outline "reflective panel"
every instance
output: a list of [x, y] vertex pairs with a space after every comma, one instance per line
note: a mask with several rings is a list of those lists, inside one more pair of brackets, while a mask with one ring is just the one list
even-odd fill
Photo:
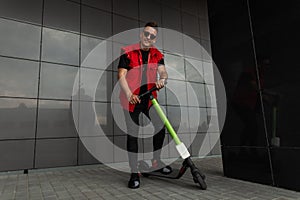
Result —
[[205, 19], [205, 20], [200, 19], [200, 34], [201, 38], [206, 40], [210, 40], [210, 36], [209, 27], [208, 20]]
[[111, 104], [109, 103], [101, 103], [95, 102], [95, 108], [97, 116], [97, 119], [95, 119], [99, 122], [97, 122], [100, 126], [101, 128], [104, 132], [106, 136], [112, 136], [113, 134], [113, 127], [112, 129], [113, 124], [111, 110]]
[[200, 157], [203, 156], [207, 156], [211, 154], [206, 152], [210, 152], [211, 147], [210, 146], [209, 142], [205, 142], [207, 141], [206, 136], [207, 138], [206, 134], [202, 133], [192, 133], [191, 136], [193, 139], [193, 141], [191, 147], [191, 155], [194, 156]]
[[[299, 101], [300, 93], [298, 92], [300, 88], [299, 83], [299, 68], [298, 64], [299, 60], [298, 50], [300, 42], [299, 36], [300, 32], [296, 27], [300, 20], [299, 11], [300, 5], [300, 1], [294, 1], [289, 4], [274, 4], [270, 5], [266, 2], [255, 1], [250, 3], [251, 18], [253, 21], [253, 28], [254, 38], [257, 55], [257, 70], [259, 73], [259, 77], [262, 94], [262, 98], [264, 114], [269, 142], [273, 147], [277, 148], [281, 147], [285, 149], [278, 150], [278, 154], [285, 154], [286, 148], [294, 149], [300, 147], [299, 120], [298, 116], [300, 111]], [[280, 15], [277, 13], [283, 13]]]
[[222, 152], [224, 171], [224, 175], [228, 177], [257, 182], [258, 183], [262, 183], [270, 185], [272, 184], [270, 165], [267, 149], [265, 148], [257, 148], [235, 147], [226, 147], [222, 146]]
[[0, 141], [0, 152], [2, 152], [0, 155], [0, 171], [16, 170], [20, 170], [29, 169], [33, 168], [34, 154], [34, 149], [35, 141], [33, 140], [18, 140], [14, 141]]
[[72, 105], [70, 101], [59, 101], [43, 100], [39, 100], [38, 121], [37, 138], [49, 138], [72, 137], [76, 137], [77, 135], [72, 113]]
[[216, 101], [215, 86], [213, 85], [205, 85], [205, 89], [206, 89], [205, 93], [206, 97], [206, 101], [207, 107], [213, 107], [215, 108], [217, 106]]
[[[88, 55], [96, 46], [100, 44], [103, 40], [89, 37], [83, 36], [81, 36], [81, 60], [81, 66], [85, 66], [84, 65], [82, 65], [83, 62], [84, 64], [84, 61]], [[97, 66], [93, 66], [96, 68], [97, 68]], [[86, 66], [87, 67], [92, 67], [90, 66]]]
[[172, 29], [174, 28], [171, 28], [167, 27], [167, 29], [163, 29], [162, 33], [163, 35], [162, 40], [163, 38], [163, 48], [166, 52], [167, 51], [174, 53], [177, 53], [181, 55], [185, 54], [184, 53], [183, 40], [183, 34], [180, 32], [182, 31], [176, 32]]
[[112, 72], [108, 71], [105, 71], [100, 79], [98, 84], [97, 89], [95, 96], [95, 100], [98, 101], [105, 101], [109, 102], [111, 101], [112, 87]]
[[206, 108], [200, 108], [192, 107], [188, 107], [189, 116], [189, 120], [190, 132], [193, 133], [206, 133], [208, 130], [207, 113]]
[[77, 163], [77, 147], [78, 139], [76, 138], [70, 138], [68, 139], [47, 139], [37, 140], [36, 143], [36, 152], [35, 167], [38, 168], [54, 167], [65, 166], [69, 166], [76, 165]]
[[80, 138], [81, 140], [84, 144], [88, 144], [88, 148], [93, 152], [101, 152], [101, 155], [94, 155], [97, 156], [99, 158], [102, 163], [109, 163], [113, 162], [113, 157], [114, 159], [113, 152], [114, 152], [113, 145], [112, 145], [107, 142], [108, 140], [113, 141], [113, 138], [110, 137], [108, 138], [101, 136], [97, 137], [82, 137]]
[[113, 0], [113, 12], [121, 15], [133, 18], [138, 19], [138, 7], [139, 5], [138, 0], [131, 0], [130, 3], [128, 1], [120, 0]]
[[[299, 179], [299, 172], [298, 174], [300, 167], [300, 161], [299, 156], [300, 152], [299, 148], [276, 148], [276, 147], [271, 149], [271, 152], [273, 168], [274, 173], [275, 185], [281, 187], [293, 190], [299, 191], [300, 186]], [[294, 193], [297, 194], [299, 193]]]
[[200, 11], [199, 9], [199, 14], [200, 18], [204, 19], [208, 19], [208, 11], [207, 0], [200, 0], [199, 2], [200, 6], [199, 7]]
[[201, 40], [199, 38], [193, 37], [187, 35], [183, 35], [183, 40], [184, 54], [187, 58], [188, 57], [195, 59], [202, 60], [203, 54], [203, 48], [200, 43]]
[[187, 59], [186, 57], [185, 61], [185, 65], [186, 79], [188, 81], [198, 82], [202, 83], [204, 82], [203, 65], [201, 61], [192, 59]]
[[212, 58], [211, 45], [210, 41], [202, 39], [200, 41], [202, 48], [203, 46], [202, 51], [202, 57], [203, 61], [210, 62], [212, 62]]
[[139, 6], [140, 12], [139, 10], [140, 18], [140, 19], [146, 22], [151, 21], [156, 21], [159, 25], [159, 26], [163, 25], [161, 23], [161, 7], [159, 3], [160, 2], [150, 1], [139, 1]]
[[205, 85], [203, 84], [194, 83], [190, 82], [192, 83], [186, 83], [189, 84], [192, 89], [187, 91], [188, 95], [188, 104], [189, 106], [206, 107], [205, 93], [204, 89]]
[[172, 79], [185, 80], [184, 60], [181, 56], [178, 56], [170, 54], [166, 54], [164, 55], [165, 65], [168, 73], [168, 77]]
[[0, 55], [12, 56], [32, 59], [39, 60], [40, 42], [41, 28], [33, 25], [25, 24], [0, 18], [0, 28], [1, 26], [0, 33], [1, 37], [0, 38]]
[[196, 15], [197, 17], [198, 13], [198, 9], [200, 5], [200, 1], [202, 0], [198, 1], [200, 0], [185, 0], [187, 1], [183, 1], [181, 2], [182, 10], [189, 13], [190, 14]]
[[44, 7], [44, 25], [47, 26], [58, 28], [65, 30], [69, 30], [79, 32], [80, 26], [80, 6], [79, 4], [68, 1], [54, 0], [45, 0]]
[[82, 6], [82, 29], [81, 29], [83, 34], [87, 34], [92, 36], [96, 36], [106, 38], [110, 37], [112, 34], [112, 23], [111, 14], [103, 11], [92, 8], [86, 6]]
[[104, 10], [108, 11], [110, 12], [112, 8], [112, 3], [111, 1], [113, 0], [82, 0], [82, 4], [84, 4], [94, 7]]
[[227, 112], [226, 121], [223, 128], [221, 136], [222, 142], [223, 145], [236, 146], [249, 146], [264, 147], [266, 144], [266, 137], [264, 127], [262, 114], [260, 113], [261, 107], [259, 106], [254, 109], [250, 109], [249, 107], [245, 107], [235, 104], [237, 105], [227, 107]]
[[158, 94], [158, 98], [157, 99], [160, 105], [165, 105], [166, 103], [166, 87], [165, 87], [161, 89], [160, 89], [158, 93], [156, 94]]
[[170, 6], [163, 5], [162, 12], [162, 27], [172, 29], [180, 32], [182, 31], [181, 26], [181, 18], [180, 11], [172, 8], [170, 8]]
[[[179, 133], [180, 134], [177, 134], [180, 139], [182, 142], [183, 143], [185, 144], [189, 152], [191, 152], [191, 150], [190, 146], [186, 145], [189, 144], [191, 144], [191, 138], [190, 134], [184, 133], [183, 134]], [[174, 149], [176, 149], [175, 147]]]
[[8, 58], [0, 57], [0, 66], [1, 64], [0, 73], [0, 96], [23, 97], [30, 97], [37, 98], [38, 83], [39, 63], [31, 61], [23, 60], [12, 59]]
[[[213, 38], [213, 43], [220, 44], [228, 50], [234, 46], [242, 44], [242, 43], [251, 39], [251, 33], [249, 21], [249, 15], [247, 5], [247, 1], [223, 1], [215, 4], [213, 3], [210, 4], [211, 13], [215, 13], [214, 17], [210, 18], [210, 31]], [[200, 28], [206, 23], [207, 19], [203, 20], [200, 20]], [[205, 29], [201, 29], [201, 38], [208, 40], [208, 39], [202, 37], [202, 35], [207, 35], [202, 31], [206, 31]], [[224, 50], [222, 50], [222, 55], [224, 56]], [[224, 9], [226, 9], [226, 14], [224, 13]], [[266, 10], [264, 8], [264, 13]], [[236, 50], [238, 48], [233, 48]]]
[[260, 98], [258, 91], [259, 91], [256, 75], [255, 61], [253, 55], [252, 43], [249, 41], [241, 44], [236, 48], [226, 51], [226, 55], [222, 53], [223, 59], [227, 60], [222, 62], [219, 60], [220, 64], [218, 64], [219, 69], [222, 73], [222, 77], [225, 83], [226, 95], [228, 103], [226, 117], [226, 121], [221, 136], [223, 145], [238, 146], [249, 146], [264, 147], [266, 144], [266, 135], [264, 125], [264, 120], [262, 112], [262, 108], [259, 100]]
[[[138, 28], [139, 26], [139, 22], [137, 20], [133, 20], [128, 18], [117, 15], [113, 15], [113, 34], [116, 34], [121, 32], [126, 31], [130, 29]], [[137, 33], [136, 37], [137, 35], [137, 42], [139, 38]]]
[[211, 145], [215, 144], [213, 145], [215, 146], [211, 146], [211, 155], [221, 155], [221, 150], [220, 137], [220, 133], [209, 133], [209, 140]]
[[174, 129], [176, 133], [189, 133], [189, 126], [188, 111], [187, 107], [183, 107], [167, 106], [167, 116], [170, 123]]
[[[81, 66], [95, 69], [106, 70], [112, 70], [112, 47], [113, 49], [112, 41], [108, 40], [103, 40], [90, 37], [86, 37], [82, 36], [81, 45]], [[99, 53], [99, 52], [101, 48], [101, 53]]]
[[174, 105], [187, 106], [187, 98], [188, 92], [186, 89], [186, 82], [182, 81], [168, 80], [168, 83], [166, 87], [167, 103], [167, 105]]
[[1, 129], [0, 139], [14, 139], [35, 138], [36, 111], [37, 100], [23, 99], [0, 98], [0, 131]]
[[89, 152], [80, 140], [79, 142], [78, 149], [78, 164], [80, 165], [95, 164], [99, 164], [99, 161], [95, 158], [94, 157], [94, 156], [89, 153]]
[[[178, 9], [179, 7], [180, 9], [181, 1], [179, 0], [163, 0], [165, 1], [161, 1], [161, 3], [167, 6]], [[160, 0], [156, 0], [158, 1]]]
[[111, 101], [112, 85], [113, 83], [112, 78], [112, 72], [110, 71], [94, 70], [96, 69], [81, 68], [80, 72], [81, 74], [81, 78], [83, 77], [87, 77], [89, 78], [84, 78], [84, 84], [82, 80], [81, 79], [80, 95], [80, 99], [84, 101], [103, 101], [107, 102]]
[[188, 35], [194, 36], [195, 37], [200, 38], [200, 31], [198, 19], [196, 16], [185, 13], [182, 13], [183, 32], [184, 33]]
[[204, 78], [206, 84], [215, 84], [214, 81], [213, 67], [212, 63], [204, 62], [203, 62]]
[[79, 65], [79, 35], [74, 34], [55, 30], [47, 28], [43, 28], [43, 35], [42, 56], [42, 60], [46, 61], [55, 62], [74, 65]]
[[[79, 128], [80, 136], [109, 136], [113, 135], [113, 131], [112, 126], [113, 126], [111, 110], [110, 111], [111, 104], [107, 103], [89, 102], [80, 102], [80, 110], [79, 119]], [[95, 105], [95, 109], [93, 108], [93, 104]]]
[[207, 108], [207, 121], [208, 119], [207, 123], [209, 127], [208, 128], [208, 132], [218, 133], [220, 131], [219, 129], [218, 116], [217, 109], [213, 109]]
[[3, 17], [15, 19], [21, 21], [28, 21], [26, 22], [41, 24], [42, 18], [42, 0], [28, 0], [24, 1], [14, 0], [1, 0], [0, 12], [0, 16]]
[[[47, 98], [66, 99], [71, 100], [72, 98], [73, 87], [78, 90], [78, 85], [73, 86], [75, 85], [74, 81], [78, 71], [78, 68], [76, 67], [60, 65], [46, 63], [42, 63], [41, 73], [40, 90], [40, 97], [43, 98]], [[78, 98], [79, 97], [75, 94], [73, 98], [74, 99]]]

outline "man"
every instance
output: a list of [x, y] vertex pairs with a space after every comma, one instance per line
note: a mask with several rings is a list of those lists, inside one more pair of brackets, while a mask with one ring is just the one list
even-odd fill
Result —
[[[168, 76], [164, 63], [163, 54], [158, 49], [154, 47], [158, 30], [156, 22], [150, 22], [145, 25], [144, 30], [140, 34], [140, 42], [129, 46], [123, 47], [118, 67], [118, 77], [121, 88], [120, 95], [120, 101], [124, 111], [127, 130], [127, 148], [131, 173], [130, 179], [128, 183], [128, 188], [138, 188], [140, 185], [140, 181], [137, 166], [138, 138], [139, 115], [142, 113], [146, 115], [152, 122], [155, 128], [155, 134], [153, 138], [153, 151], [154, 149], [152, 164], [153, 169], [159, 170], [163, 173], [171, 173], [172, 169], [168, 166], [165, 166], [160, 159], [161, 150], [165, 136], [165, 131], [164, 126], [157, 122], [158, 116], [150, 118], [149, 111], [151, 106], [151, 102], [149, 96], [145, 98], [139, 99], [139, 95], [145, 92], [155, 86], [159, 89], [163, 88]], [[156, 91], [154, 91], [152, 96], [157, 97]], [[159, 75], [159, 80], [157, 80], [157, 72]]]

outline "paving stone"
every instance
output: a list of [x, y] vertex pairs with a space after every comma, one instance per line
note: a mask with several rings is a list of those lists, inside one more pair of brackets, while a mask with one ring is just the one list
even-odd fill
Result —
[[[213, 157], [202, 159], [193, 159], [196, 165], [206, 174], [208, 190], [200, 190], [199, 186], [193, 182], [192, 177], [189, 171], [179, 180], [163, 179], [152, 177], [141, 177], [141, 188], [134, 190], [127, 188], [127, 182], [130, 174], [111, 169], [103, 165], [96, 165], [47, 169], [39, 170], [31, 170], [25, 175], [21, 173], [17, 174], [4, 173], [0, 173], [0, 200], [13, 199], [47, 200], [74, 199], [82, 200], [89, 199], [99, 200], [104, 199], [110, 200], [120, 199], [124, 200], [131, 199], [136, 200], [145, 199], [149, 199], [153, 200], [160, 199], [168, 200], [191, 199], [211, 200], [218, 199], [258, 200], [262, 199], [279, 200], [292, 200], [296, 199], [300, 200], [300, 193], [294, 191], [233, 179], [227, 178], [222, 175], [222, 162], [220, 157]], [[172, 167], [180, 167], [182, 163], [178, 162]]]

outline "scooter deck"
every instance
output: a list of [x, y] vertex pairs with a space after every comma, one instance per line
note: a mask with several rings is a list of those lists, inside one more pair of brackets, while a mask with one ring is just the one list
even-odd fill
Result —
[[173, 171], [172, 172], [168, 174], [164, 174], [158, 171], [148, 172], [141, 172], [142, 175], [146, 177], [152, 176], [165, 178], [174, 179], [178, 179], [182, 176], [179, 176], [180, 172], [180, 170], [178, 169], [173, 169]]

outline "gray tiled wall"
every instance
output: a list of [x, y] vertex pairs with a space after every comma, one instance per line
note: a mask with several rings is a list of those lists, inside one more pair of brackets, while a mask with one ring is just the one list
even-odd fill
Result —
[[[184, 120], [184, 125], [178, 132], [182, 140], [190, 143], [195, 138], [190, 148], [193, 156], [203, 156], [199, 150], [205, 137], [208, 133], [210, 140], [204, 144], [203, 148], [208, 149], [212, 148], [211, 141], [218, 137], [218, 129], [212, 125], [208, 127], [207, 122], [214, 119], [212, 113], [216, 113], [215, 103], [210, 104], [205, 95], [214, 88], [211, 60], [208, 55], [210, 51], [210, 42], [207, 11], [205, 0], [178, 0], [174, 1], [160, 0], [149, 1], [133, 0], [30, 0], [25, 1], [9, 0], [0, 0], [0, 135], [0, 171], [99, 163], [87, 150], [79, 139], [72, 113], [72, 100], [91, 101], [91, 98], [85, 95], [87, 91], [80, 90], [80, 96], [72, 94], [74, 81], [78, 72], [96, 74], [101, 72], [97, 66], [85, 66], [80, 64], [90, 51], [102, 41], [113, 35], [129, 29], [141, 27], [148, 21], [153, 20], [157, 21], [161, 27], [168, 28], [181, 32], [194, 39], [205, 47], [207, 51], [191, 52], [185, 35], [177, 35], [172, 38], [173, 43], [163, 42], [168, 32], [160, 33], [160, 45], [163, 51], [167, 68], [171, 66], [181, 73], [181, 78], [170, 73], [169, 86], [173, 88], [176, 94], [168, 89], [161, 90], [159, 100], [166, 110], [175, 128], [179, 126], [178, 115], [189, 116]], [[111, 113], [111, 94], [116, 81], [116, 62], [107, 68], [100, 80], [95, 97], [96, 104], [97, 119], [106, 119], [101, 121], [101, 127], [105, 130], [105, 134], [97, 139], [101, 144], [103, 137], [108, 137], [117, 144], [124, 148], [126, 137], [116, 124]], [[200, 103], [196, 104], [189, 98], [191, 94], [186, 89], [186, 84], [191, 84]], [[168, 149], [163, 152], [163, 158], [178, 156], [174, 149]], [[109, 161], [123, 161], [125, 155], [115, 155], [111, 158], [105, 158]], [[116, 43], [109, 47], [109, 51], [119, 52], [121, 44]], [[221, 151], [217, 144], [208, 155], [219, 155]], [[195, 69], [192, 65], [204, 73], [203, 77], [194, 75]], [[176, 45], [176, 52], [170, 52], [170, 47]], [[80, 126], [79, 131], [86, 131], [86, 127]], [[148, 148], [147, 144], [141, 143], [141, 148]], [[88, 108], [83, 105], [80, 111]], [[167, 137], [165, 143], [172, 139]], [[104, 151], [106, 144], [102, 144]], [[182, 100], [179, 105], [178, 98]]]

